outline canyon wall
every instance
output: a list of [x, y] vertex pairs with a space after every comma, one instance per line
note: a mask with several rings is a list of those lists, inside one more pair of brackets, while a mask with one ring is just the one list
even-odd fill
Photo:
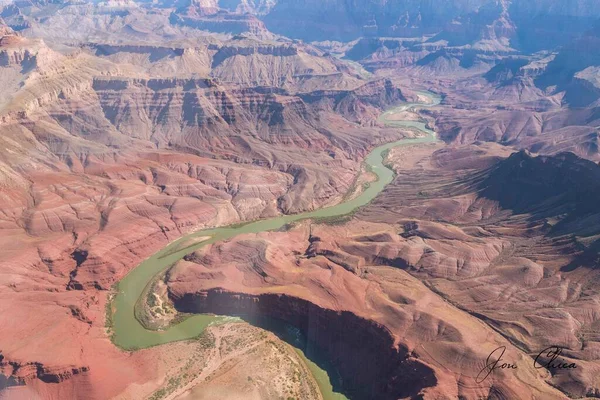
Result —
[[189, 293], [179, 298], [174, 298], [175, 307], [182, 312], [223, 314], [228, 315], [239, 315], [250, 320], [254, 318], [267, 317], [283, 321], [301, 330], [315, 347], [312, 351], [325, 356], [332, 364], [341, 377], [341, 390], [351, 398], [358, 399], [375, 399], [389, 400], [407, 397], [415, 397], [423, 388], [434, 386], [437, 382], [433, 370], [410, 356], [406, 348], [401, 345], [395, 345], [393, 336], [385, 327], [375, 322], [358, 317], [350, 312], [324, 309], [308, 301], [290, 296], [274, 294], [250, 295], [215, 289], [193, 294]]

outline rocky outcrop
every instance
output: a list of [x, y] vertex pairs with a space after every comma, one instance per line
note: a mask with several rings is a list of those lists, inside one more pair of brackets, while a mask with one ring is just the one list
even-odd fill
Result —
[[[274, 145], [291, 144], [300, 148], [333, 149], [332, 135], [339, 136], [336, 132], [327, 133], [329, 127], [323, 125], [319, 113], [326, 112], [339, 114], [351, 120], [375, 120], [381, 109], [404, 99], [401, 90], [388, 80], [379, 80], [368, 83], [352, 90], [338, 91], [334, 90], [312, 92], [308, 94], [294, 95], [281, 89], [263, 88], [234, 89], [211, 79], [140, 79], [104, 78], [94, 80], [93, 87], [106, 120], [117, 131], [140, 139], [149, 140], [161, 147], [187, 149], [201, 155], [230, 153], [230, 157], [239, 161], [243, 158], [256, 164], [274, 166], [273, 157], [253, 145], [242, 154], [236, 148], [241, 140], [250, 141], [249, 133], [265, 143]], [[77, 120], [60, 115], [59, 123], [70, 131], [79, 131]], [[359, 149], [345, 148], [345, 151], [353, 152]]]
[[[302, 138], [313, 137], [312, 146], [322, 146], [323, 140], [316, 140], [318, 123], [315, 114], [296, 97], [264, 93], [251, 89], [244, 90], [227, 88], [218, 85], [211, 79], [190, 79], [186, 80], [168, 79], [135, 80], [125, 79], [104, 79], [94, 81], [94, 88], [105, 117], [117, 131], [133, 135], [148, 133], [140, 138], [154, 141], [162, 147], [173, 147], [193, 149], [200, 154], [221, 153], [228, 147], [235, 152], [235, 146], [226, 142], [225, 138], [250, 133], [262, 136], [265, 141], [275, 144], [283, 140], [282, 134], [284, 130], [293, 132], [293, 138]], [[144, 132], [139, 130], [140, 125], [144, 127]], [[73, 125], [69, 130], [78, 130]]]
[[25, 68], [30, 68], [34, 66], [36, 61], [36, 57], [38, 52], [38, 46], [19, 36], [14, 34], [12, 31], [8, 31], [5, 35], [0, 35], [0, 67], [18, 66], [22, 66]]
[[375, 120], [380, 113], [379, 110], [402, 101], [406, 101], [406, 98], [400, 89], [387, 79], [380, 79], [372, 81], [352, 90], [340, 91], [317, 91], [306, 94], [301, 94], [300, 97], [309, 104], [315, 105], [320, 109], [330, 110], [345, 116], [346, 118], [357, 121], [366, 120]]
[[76, 367], [48, 367], [38, 362], [31, 362], [23, 363], [7, 360], [0, 352], [0, 373], [12, 379], [10, 386], [24, 384], [34, 379], [38, 379], [46, 383], [60, 383], [71, 378], [76, 375], [83, 374], [89, 370], [88, 366]]
[[213, 68], [215, 68], [228, 58], [236, 56], [250, 56], [255, 54], [279, 57], [285, 57], [296, 56], [299, 52], [297, 47], [291, 44], [279, 45], [265, 45], [258, 44], [254, 46], [247, 46], [241, 45], [237, 46], [233, 45], [220, 47], [213, 57]]

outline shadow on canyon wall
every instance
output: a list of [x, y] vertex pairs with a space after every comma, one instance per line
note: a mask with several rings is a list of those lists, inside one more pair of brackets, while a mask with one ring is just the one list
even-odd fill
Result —
[[185, 295], [181, 298], [174, 300], [176, 308], [181, 312], [206, 313], [239, 316], [254, 325], [270, 330], [289, 343], [304, 349], [307, 357], [329, 373], [334, 390], [353, 399], [378, 399], [417, 398], [421, 390], [435, 385], [437, 380], [432, 369], [411, 357], [406, 348], [401, 345], [396, 347], [391, 333], [383, 326], [373, 321], [361, 318], [349, 312], [324, 309], [308, 301], [286, 295], [273, 294], [253, 295], [229, 292], [218, 289], [213, 289], [206, 292]]

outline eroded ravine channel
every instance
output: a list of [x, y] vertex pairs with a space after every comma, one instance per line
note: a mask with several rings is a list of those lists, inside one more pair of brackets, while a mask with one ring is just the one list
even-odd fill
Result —
[[[418, 107], [424, 107], [438, 105], [442, 99], [433, 93], [419, 93], [430, 98], [429, 104], [407, 103], [383, 113], [379, 120], [391, 126], [413, 128], [425, 132], [425, 136], [413, 139], [405, 139], [377, 147], [366, 157], [365, 162], [378, 177], [377, 181], [372, 183], [356, 198], [335, 206], [296, 215], [289, 215], [232, 226], [204, 230], [185, 236], [174, 242], [144, 261], [118, 283], [116, 294], [111, 307], [113, 311], [111, 318], [113, 334], [112, 339], [117, 346], [127, 350], [134, 350], [197, 337], [210, 324], [221, 321], [225, 318], [213, 315], [200, 314], [191, 317], [163, 331], [154, 331], [146, 329], [135, 317], [135, 307], [146, 287], [154, 277], [190, 253], [208, 244], [229, 239], [241, 234], [256, 233], [278, 229], [292, 222], [314, 218], [335, 217], [346, 215], [367, 204], [377, 196], [394, 179], [394, 172], [383, 164], [385, 153], [392, 148], [405, 145], [434, 142], [437, 140], [434, 132], [426, 127], [425, 123], [409, 120], [391, 120], [392, 115]], [[326, 372], [313, 362], [305, 359], [318, 384], [325, 400], [347, 398], [334, 391]], [[192, 246], [184, 246], [192, 238], [208, 237], [209, 238]], [[304, 356], [303, 350], [297, 348], [300, 355]]]

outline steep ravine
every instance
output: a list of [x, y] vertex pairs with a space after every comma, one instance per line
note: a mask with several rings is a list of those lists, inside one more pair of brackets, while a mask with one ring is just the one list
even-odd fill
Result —
[[197, 313], [210, 313], [240, 316], [251, 321], [265, 317], [282, 321], [299, 329], [316, 348], [309, 348], [309, 353], [320, 354], [332, 363], [341, 378], [341, 392], [353, 399], [392, 399], [414, 397], [424, 388], [434, 386], [437, 381], [432, 369], [410, 356], [404, 346], [395, 346], [393, 337], [387, 328], [373, 321], [361, 318], [350, 312], [340, 312], [322, 308], [308, 301], [287, 295], [271, 294], [253, 295], [229, 292], [217, 289], [193, 294], [186, 294], [180, 298], [173, 298], [176, 307], [180, 312]]

